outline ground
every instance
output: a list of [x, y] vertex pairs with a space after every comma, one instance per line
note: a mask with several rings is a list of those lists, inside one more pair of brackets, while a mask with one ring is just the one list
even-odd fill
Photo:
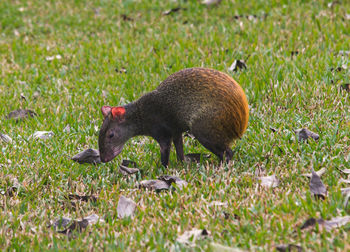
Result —
[[[345, 84], [350, 83], [349, 60], [350, 3], [346, 1], [235, 1], [223, 0], [219, 5], [206, 6], [197, 1], [43, 1], [5, 1], [0, 2], [0, 111], [1, 133], [13, 138], [11, 143], [0, 141], [1, 152], [0, 159], [0, 248], [11, 250], [75, 249], [136, 250], [188, 250], [190, 246], [176, 240], [181, 234], [195, 228], [210, 231], [208, 237], [193, 244], [195, 250], [213, 250], [219, 245], [254, 251], [271, 251], [281, 244], [295, 244], [312, 251], [350, 250], [349, 224], [328, 231], [319, 225], [310, 230], [300, 230], [301, 225], [309, 218], [331, 218], [350, 215], [350, 211], [340, 190], [347, 185], [338, 181], [348, 177], [339, 170], [350, 168], [350, 97]], [[239, 82], [246, 93], [250, 109], [249, 125], [244, 137], [233, 144], [233, 161], [228, 165], [220, 165], [215, 155], [197, 164], [183, 164], [178, 162], [173, 148], [168, 169], [160, 165], [159, 147], [152, 139], [145, 137], [134, 138], [129, 141], [120, 155], [110, 163], [96, 165], [75, 163], [70, 158], [86, 148], [97, 148], [98, 131], [102, 121], [101, 105], [123, 105], [152, 90], [170, 74], [187, 67], [210, 67], [227, 73]], [[157, 192], [137, 189], [139, 180], [156, 178], [162, 174], [175, 175], [187, 181], [189, 185], [182, 190]], [[69, 235], [59, 233], [50, 225], [58, 217], [68, 217], [79, 220], [91, 214], [96, 214], [105, 220]], [[309, 179], [301, 175], [326, 167], [326, 172], [321, 178], [328, 191], [325, 200], [316, 200], [309, 189]], [[117, 204], [122, 194], [138, 204], [133, 218], [118, 219]], [[119, 173], [119, 165], [123, 159], [135, 160], [142, 173], [126, 177]], [[18, 121], [5, 118], [12, 111], [20, 108], [34, 110], [37, 116]], [[306, 127], [320, 136], [317, 141], [299, 142], [294, 130]], [[184, 153], [210, 153], [195, 140], [185, 136]], [[265, 188], [258, 177], [274, 175], [282, 182], [275, 188]], [[45, 141], [31, 137], [37, 131], [52, 131], [55, 135]], [[98, 200], [80, 201], [67, 198], [70, 194], [95, 196]], [[247, 67], [233, 71], [228, 70], [235, 60], [244, 60]], [[68, 124], [71, 130], [64, 131]]]

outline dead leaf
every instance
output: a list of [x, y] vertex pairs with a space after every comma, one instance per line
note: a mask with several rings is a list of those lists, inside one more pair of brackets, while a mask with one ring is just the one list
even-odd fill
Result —
[[124, 160], [126, 159], [122, 160], [122, 165], [128, 167], [137, 167], [137, 163], [135, 161], [129, 160]]
[[39, 98], [40, 94], [40, 92], [39, 91], [35, 91], [33, 94], [33, 99], [35, 99]]
[[63, 58], [62, 57], [61, 55], [56, 55], [52, 56], [47, 56], [45, 59], [48, 61], [53, 61], [55, 59], [59, 60]]
[[88, 163], [97, 164], [101, 162], [99, 154], [99, 151], [94, 149], [87, 149], [79, 153], [72, 157], [72, 160], [77, 162], [81, 164], [86, 163]]
[[140, 182], [139, 187], [139, 188], [143, 188], [151, 190], [159, 191], [166, 190], [167, 190], [171, 187], [165, 181], [159, 180], [144, 180]]
[[210, 251], [217, 252], [241, 252], [246, 251], [238, 248], [236, 248], [226, 246], [213, 242], [211, 242], [210, 245]]
[[323, 220], [324, 219], [319, 219], [311, 218], [309, 219], [307, 219], [300, 228], [301, 230], [306, 229], [312, 228], [317, 224], [315, 223], [319, 223], [320, 224]]
[[[350, 55], [350, 51], [341, 50], [337, 53], [341, 56], [349, 56]], [[349, 13], [348, 15], [350, 15]]]
[[330, 2], [327, 4], [328, 8], [333, 8], [336, 4], [340, 4], [340, 1], [336, 1], [338, 0], [331, 2]]
[[300, 53], [298, 52], [300, 51], [295, 50], [297, 51], [291, 51], [291, 56], [292, 58]]
[[6, 143], [12, 143], [12, 141], [11, 137], [8, 136], [8, 135], [0, 133], [0, 140], [1, 140]]
[[280, 182], [276, 176], [274, 175], [270, 175], [272, 176], [264, 176], [259, 178], [260, 181], [262, 186], [270, 188], [270, 187], [274, 188], [278, 186], [280, 183]]
[[294, 251], [301, 252], [303, 251], [302, 247], [298, 245], [292, 244], [284, 245], [286, 244], [276, 245], [276, 250], [282, 252], [290, 252]]
[[242, 60], [235, 60], [229, 68], [229, 69], [227, 70], [232, 71], [234, 72], [239, 70], [242, 69], [247, 69], [247, 67], [244, 61]]
[[115, 68], [115, 71], [118, 73], [125, 73], [126, 75], [127, 71], [123, 66], [120, 70], [117, 68]]
[[35, 139], [41, 139], [45, 140], [50, 138], [54, 136], [54, 133], [51, 131], [37, 131], [31, 136]]
[[310, 186], [310, 191], [314, 194], [315, 198], [318, 198], [325, 199], [327, 190], [326, 191], [326, 187], [325, 187], [317, 173], [312, 169], [312, 175], [310, 181], [309, 188]]
[[277, 129], [276, 129], [272, 127], [270, 127], [270, 130], [273, 132], [277, 132]]
[[350, 169], [339, 169], [339, 168], [337, 169], [346, 174], [350, 174]]
[[313, 218], [311, 218], [305, 221], [305, 222], [300, 228], [301, 230], [315, 227], [315, 226], [317, 222], [319, 226], [324, 228], [328, 231], [332, 231], [331, 230], [345, 225], [350, 222], [350, 216], [338, 216], [340, 217], [335, 217], [330, 220], [324, 220], [321, 218], [317, 219]]
[[323, 224], [327, 231], [329, 231], [335, 228], [337, 228], [345, 225], [350, 222], [350, 216], [338, 216], [340, 217], [335, 217], [328, 221], [324, 221], [324, 224]]
[[21, 93], [20, 95], [21, 99], [25, 100], [26, 102], [27, 100], [27, 99], [25, 95], [23, 94], [25, 93]]
[[201, 159], [204, 160], [202, 159], [207, 159], [211, 157], [211, 155], [209, 154], [193, 153], [189, 153], [184, 156], [184, 161], [189, 163], [192, 162], [196, 163], [200, 163]]
[[80, 221], [74, 220], [70, 218], [63, 217], [56, 220], [52, 226], [57, 230], [59, 228], [64, 228], [70, 223], [71, 223], [67, 228], [61, 231], [58, 231], [58, 233], [67, 234], [65, 235], [70, 235], [71, 232], [74, 231], [82, 232], [88, 225], [92, 225], [97, 223], [98, 222], [105, 222], [98, 215], [94, 214], [91, 215], [86, 217]]
[[341, 178], [338, 182], [339, 183], [350, 183], [350, 179], [345, 179]]
[[179, 178], [175, 176], [167, 175], [162, 175], [164, 176], [160, 176], [158, 179], [163, 181], [167, 183], [169, 187], [170, 187], [172, 183], [177, 184], [175, 185], [181, 189], [184, 187], [185, 187], [189, 184], [186, 181]]
[[350, 187], [346, 187], [348, 188], [341, 188], [341, 192], [343, 195], [350, 194]]
[[228, 203], [227, 205], [227, 202], [213, 201], [209, 203], [209, 207], [213, 207], [214, 205], [214, 207], [218, 206], [222, 206], [227, 207]]
[[118, 218], [123, 218], [131, 216], [133, 216], [134, 212], [136, 208], [136, 203], [132, 200], [121, 195], [120, 199], [119, 199], [117, 208]]
[[6, 119], [11, 119], [18, 120], [27, 118], [30, 117], [28, 116], [33, 117], [37, 115], [34, 111], [27, 109], [20, 109], [12, 111], [7, 115]]
[[126, 166], [120, 165], [119, 168], [119, 172], [123, 174], [125, 176], [134, 174], [139, 172], [141, 171], [137, 168], [130, 168]]
[[309, 138], [313, 138], [311, 139], [317, 140], [319, 139], [319, 135], [307, 129], [303, 128], [301, 129], [295, 130], [295, 132], [297, 135], [298, 136], [298, 140], [299, 142], [307, 140]]
[[163, 12], [163, 15], [169, 15], [176, 12], [181, 11], [179, 10], [184, 9], [180, 7], [176, 7], [174, 8], [173, 8], [169, 10]]
[[125, 14], [122, 14], [121, 16], [124, 22], [125, 21], [132, 21], [135, 19], [131, 18]]
[[340, 89], [345, 91], [349, 93], [350, 93], [350, 83], [345, 83], [347, 84], [342, 84], [340, 87]]
[[222, 0], [205, 0], [201, 3], [208, 6], [212, 6], [214, 5], [216, 6], [220, 4]]
[[[319, 169], [321, 170], [316, 171], [316, 173], [320, 178], [327, 170], [327, 169], [323, 167], [324, 168]], [[306, 174], [302, 174], [302, 175], [307, 177], [310, 178], [312, 177], [312, 173], [308, 173]]]
[[134, 167], [138, 166], [136, 164], [136, 162], [129, 160], [123, 160], [121, 165], [119, 167], [119, 172], [126, 176], [129, 175], [134, 174], [139, 172], [141, 171], [137, 168]]
[[57, 218], [52, 225], [54, 228], [56, 230], [60, 228], [65, 228], [72, 220], [71, 218], [63, 217], [59, 217], [61, 218]]
[[6, 191], [5, 194], [7, 197], [11, 197], [15, 196], [16, 192], [17, 192], [18, 188], [17, 186], [13, 186], [9, 187]]
[[92, 195], [81, 195], [72, 194], [68, 195], [68, 197], [70, 200], [78, 200], [86, 202], [91, 201], [91, 202], [95, 202], [97, 201], [97, 197]]
[[68, 133], [70, 133], [70, 129], [71, 129], [69, 124], [67, 124], [63, 130], [63, 132]]
[[178, 237], [176, 241], [183, 244], [190, 246], [194, 246], [195, 245], [195, 241], [198, 240], [206, 238], [210, 235], [210, 232], [205, 229], [193, 229], [189, 231], [185, 231], [182, 235]]
[[346, 188], [341, 188], [341, 192], [343, 196], [344, 194], [345, 199], [344, 203], [344, 207], [347, 208], [350, 197], [350, 187]]

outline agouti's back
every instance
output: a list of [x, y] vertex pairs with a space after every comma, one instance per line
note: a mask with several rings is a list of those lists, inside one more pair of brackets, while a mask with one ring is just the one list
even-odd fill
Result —
[[108, 162], [120, 153], [126, 141], [135, 135], [147, 135], [152, 137], [160, 144], [162, 165], [167, 166], [170, 152], [171, 142], [175, 144], [178, 160], [184, 160], [182, 133], [189, 130], [202, 145], [215, 154], [222, 160], [230, 160], [233, 154], [230, 145], [234, 139], [242, 137], [248, 123], [249, 113], [247, 99], [240, 85], [226, 74], [215, 70], [203, 68], [191, 68], [182, 70], [171, 75], [158, 86], [155, 90], [144, 95], [137, 100], [124, 106], [118, 107], [102, 106], [102, 112], [105, 118], [100, 131], [99, 141], [100, 157], [103, 162]]
[[244, 92], [238, 83], [232, 78], [226, 74], [216, 70], [204, 68], [188, 68], [180, 71], [171, 75], [158, 86], [157, 91], [159, 92], [158, 97], [169, 111], [184, 128], [184, 130], [195, 131], [205, 131], [210, 137], [217, 138], [224, 141], [225, 145], [229, 145], [233, 139], [241, 138], [247, 127], [249, 115], [248, 103]]

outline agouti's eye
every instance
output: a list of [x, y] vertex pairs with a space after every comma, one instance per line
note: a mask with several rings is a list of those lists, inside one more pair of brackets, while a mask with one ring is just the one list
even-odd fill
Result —
[[113, 138], [114, 137], [114, 133], [110, 133], [109, 136], [109, 138]]

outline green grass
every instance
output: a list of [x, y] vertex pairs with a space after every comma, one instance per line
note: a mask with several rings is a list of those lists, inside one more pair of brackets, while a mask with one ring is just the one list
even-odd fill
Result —
[[[298, 227], [309, 217], [321, 217], [325, 219], [350, 214], [350, 209], [345, 207], [338, 180], [347, 177], [337, 169], [350, 168], [350, 95], [339, 89], [339, 85], [350, 82], [349, 67], [349, 56], [342, 57], [337, 53], [341, 50], [350, 51], [349, 1], [342, 1], [330, 8], [327, 1], [222, 1], [220, 6], [207, 8], [196, 1], [67, 1], [0, 1], [0, 111], [1, 131], [14, 139], [12, 144], [1, 143], [0, 168], [0, 191], [5, 191], [17, 181], [21, 185], [13, 197], [0, 195], [0, 248], [11, 250], [73, 249], [86, 250], [93, 248], [111, 250], [150, 250], [189, 249], [175, 241], [184, 232], [193, 228], [205, 228], [211, 232], [211, 237], [197, 243], [196, 250], [209, 250], [210, 241], [247, 250], [273, 250], [276, 244], [298, 244], [308, 251], [350, 250], [348, 235], [350, 225], [332, 230], [299, 231]], [[95, 166], [75, 164], [69, 159], [78, 152], [89, 147], [97, 148], [98, 130], [102, 122], [100, 106], [125, 104], [152, 90], [170, 74], [184, 68], [196, 66], [210, 67], [228, 73], [240, 83], [247, 95], [250, 107], [249, 126], [243, 139], [235, 142], [233, 162], [228, 166], [220, 166], [215, 156], [197, 166], [178, 163], [173, 150], [168, 170], [160, 166], [159, 146], [150, 138], [140, 137], [130, 140], [121, 154], [112, 162]], [[122, 159], [135, 160], [143, 171], [142, 179], [151, 179], [163, 174], [176, 175], [189, 182], [189, 187], [181, 191], [159, 193], [136, 190], [137, 179], [124, 177], [118, 173], [118, 166]], [[101, 216], [107, 222], [91, 226], [82, 233], [75, 233], [73, 239], [56, 232], [47, 226], [55, 217], [64, 216], [78, 219], [93, 213]], [[325, 201], [316, 201], [309, 192], [308, 179], [300, 175], [323, 167], [328, 168], [322, 179], [328, 189], [328, 196]], [[120, 194], [133, 199], [138, 205], [134, 219], [117, 220], [117, 205]], [[254, 173], [262, 168], [268, 176], [274, 174], [282, 181], [276, 189], [262, 189]], [[9, 112], [20, 108], [33, 109], [39, 116], [18, 122], [4, 119]], [[320, 135], [319, 142], [298, 143], [293, 130], [306, 127]], [[65, 197], [69, 194], [98, 195], [97, 202], [77, 202], [75, 206]], [[30, 139], [31, 134], [39, 130], [52, 130], [56, 136], [46, 141]], [[227, 70], [235, 59], [246, 59], [248, 69], [232, 73]], [[185, 152], [209, 152], [193, 140], [185, 138]], [[235, 19], [234, 15], [257, 15], [257, 20]], [[184, 7], [180, 11], [164, 17], [163, 12], [178, 6]], [[209, 207], [211, 201], [227, 202], [227, 206]], [[338, 72], [329, 70], [346, 64], [348, 69]], [[62, 55], [62, 59], [47, 61], [46, 56]], [[72, 127], [69, 133], [62, 132], [68, 123]], [[127, 73], [116, 73], [116, 69], [126, 68]], [[134, 20], [124, 22], [123, 13]], [[41, 95], [35, 100], [33, 95], [37, 90]], [[291, 57], [291, 51], [299, 51], [298, 55]], [[225, 219], [223, 212], [230, 213], [229, 219]], [[269, 127], [277, 128], [278, 132], [273, 133]], [[21, 100], [21, 92], [27, 99]]]

